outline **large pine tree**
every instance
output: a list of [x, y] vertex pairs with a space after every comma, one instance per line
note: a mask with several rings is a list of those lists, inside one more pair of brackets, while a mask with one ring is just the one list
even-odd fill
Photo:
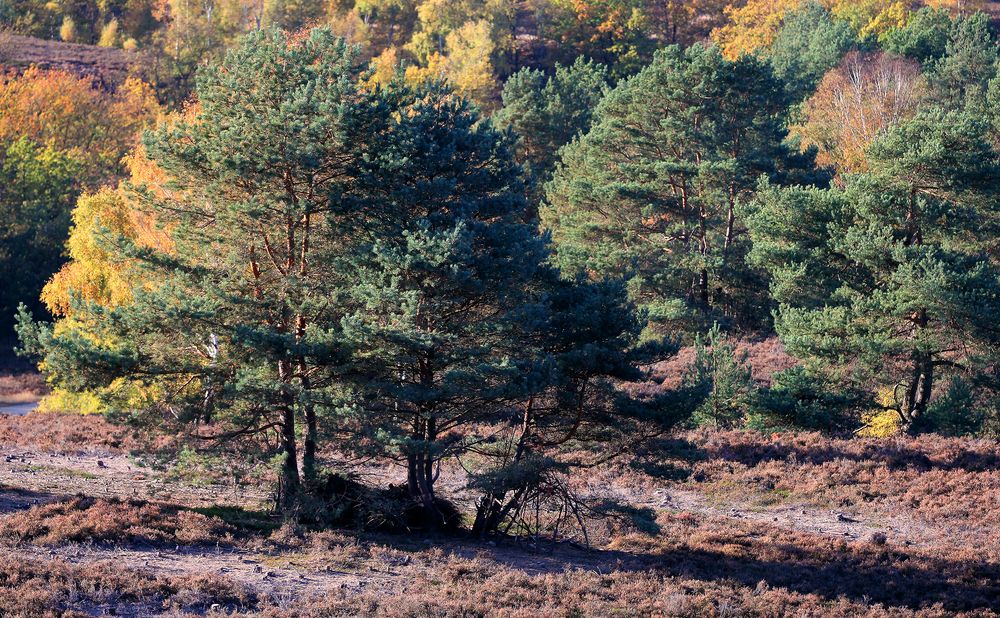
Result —
[[[381, 132], [388, 116], [376, 96], [361, 90], [353, 51], [326, 30], [316, 30], [295, 41], [276, 31], [257, 32], [198, 77], [198, 106], [189, 114], [144, 136], [145, 152], [169, 180], [159, 191], [136, 185], [128, 192], [133, 208], [149, 213], [170, 236], [170, 251], [136, 247], [120, 236], [113, 251], [143, 283], [128, 302], [111, 308], [79, 302], [72, 312], [82, 328], [49, 330], [23, 321], [22, 336], [28, 346], [44, 352], [46, 365], [69, 388], [95, 388], [125, 377], [158, 397], [142, 419], [211, 420], [221, 425], [223, 436], [252, 435], [275, 436], [281, 448], [281, 505], [289, 512], [297, 506], [302, 481], [315, 478], [319, 406], [331, 406], [336, 392], [330, 368], [343, 359], [337, 304], [343, 277], [324, 256], [342, 244], [340, 231], [329, 223], [342, 195], [358, 177], [373, 134]], [[135, 409], [134, 401], [108, 402], [124, 409]]]
[[[440, 83], [408, 85], [398, 79], [371, 91], [364, 89], [353, 55], [343, 42], [321, 29], [293, 39], [274, 31], [256, 33], [199, 78], [197, 107], [146, 136], [145, 151], [156, 170], [154, 187], [137, 183], [126, 192], [128, 204], [159, 224], [170, 242], [140, 245], [106, 229], [100, 244], [137, 285], [121, 303], [72, 302], [73, 328], [41, 326], [24, 315], [20, 331], [26, 348], [40, 353], [61, 387], [93, 390], [122, 380], [139, 389], [103, 390], [110, 403], [146, 422], [211, 420], [217, 437], [256, 436], [278, 442], [260, 454], [280, 454], [281, 507], [295, 515], [304, 489], [323, 488], [317, 473], [322, 438], [335, 450], [375, 456], [404, 466], [409, 494], [427, 526], [443, 526], [447, 513], [434, 489], [443, 459], [473, 456], [495, 426], [517, 426], [525, 439], [522, 454], [540, 454], [549, 436], [606, 438], [642, 423], [671, 422], [682, 406], [662, 407], [659, 397], [640, 404], [615, 391], [615, 381], [642, 376], [635, 363], [661, 348], [633, 349], [641, 322], [617, 286], [563, 281], [548, 263], [547, 238], [528, 220], [522, 169], [514, 159], [509, 133], [498, 131], [468, 102]], [[492, 485], [486, 492], [509, 508], [488, 513], [480, 532], [492, 531], [515, 511], [530, 485]], [[503, 471], [521, 462], [520, 456], [493, 466]], [[519, 415], [526, 405], [535, 413], [526, 421]], [[138, 390], [150, 400], [128, 399]]]
[[400, 111], [368, 170], [370, 183], [356, 198], [344, 218], [360, 223], [352, 236], [360, 240], [345, 257], [341, 270], [352, 283], [345, 292], [353, 310], [344, 319], [344, 337], [355, 353], [350, 376], [357, 394], [352, 416], [363, 437], [350, 440], [353, 447], [396, 459], [406, 467], [408, 490], [432, 526], [444, 524], [434, 491], [436, 465], [466, 448], [462, 437], [467, 427], [528, 396], [535, 359], [525, 341], [544, 314], [533, 293], [534, 281], [545, 270], [546, 246], [533, 226], [524, 222], [525, 200], [520, 168], [514, 161], [507, 138], [482, 119], [471, 105], [440, 85], [410, 89], [396, 84]]
[[[907, 428], [921, 429], [933, 401], [949, 383], [961, 389], [976, 381], [982, 407], [995, 399], [995, 385], [990, 379], [1000, 346], [1000, 331], [993, 326], [1000, 307], [1000, 275], [996, 239], [1000, 230], [1000, 170], [997, 155], [986, 142], [987, 125], [971, 115], [930, 111], [893, 129], [869, 149], [870, 174], [848, 177], [845, 189], [766, 188], [748, 222], [754, 244], [752, 259], [772, 275], [772, 294], [781, 305], [775, 324], [789, 351], [800, 357], [819, 360], [841, 378], [893, 392], [887, 406], [897, 411]], [[948, 378], [965, 378], [964, 383], [949, 382]], [[971, 411], [950, 410], [953, 415]]]
[[751, 325], [767, 319], [766, 285], [743, 261], [748, 245], [738, 213], [740, 204], [750, 199], [760, 175], [780, 180], [801, 161], [784, 146], [786, 102], [782, 87], [765, 64], [750, 56], [734, 61], [725, 60], [717, 48], [696, 45], [685, 50], [675, 46], [658, 51], [651, 65], [610, 92], [596, 110], [593, 129], [563, 150], [562, 161], [547, 188], [541, 223], [552, 230], [558, 265], [568, 273], [581, 272], [609, 275], [630, 272], [633, 297], [660, 321], [676, 320], [691, 328], [725, 317]]

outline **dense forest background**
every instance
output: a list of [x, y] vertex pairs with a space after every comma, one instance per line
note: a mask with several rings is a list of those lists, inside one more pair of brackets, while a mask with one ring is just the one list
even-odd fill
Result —
[[[439, 526], [448, 517], [433, 495], [434, 469], [443, 458], [472, 454], [479, 456], [477, 528], [492, 531], [533, 492], [551, 491], [568, 464], [557, 448], [573, 439], [620, 450], [679, 423], [775, 430], [792, 427], [881, 436], [901, 431], [995, 436], [1000, 422], [1000, 115], [1000, 57], [988, 2], [833, 1], [457, 0], [56, 2], [0, 0], [0, 273], [0, 326], [13, 345], [15, 315], [22, 353], [41, 361], [55, 389], [48, 406], [112, 412], [146, 424], [220, 423], [228, 437], [268, 436], [263, 452], [280, 452], [285, 506], [294, 508], [300, 486], [316, 487], [316, 452], [325, 441], [348, 446], [360, 456], [399, 458], [408, 466], [409, 494]], [[777, 336], [794, 362], [764, 383], [754, 379], [740, 345]], [[693, 359], [668, 388], [643, 373], [686, 345]]]

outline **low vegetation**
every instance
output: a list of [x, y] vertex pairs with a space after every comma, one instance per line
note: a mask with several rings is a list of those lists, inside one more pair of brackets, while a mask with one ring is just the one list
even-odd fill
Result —
[[870, 0], [335, 0], [330, 2], [130, 0], [0, 0], [0, 344], [43, 372], [37, 377], [0, 376], [0, 405], [23, 418], [0, 417], [0, 547], [0, 615], [412, 616], [671, 615], [995, 616], [1000, 609], [1000, 448], [1000, 244], [1000, 44], [988, 1]]
[[192, 545], [209, 543], [214, 544], [231, 542], [231, 529], [218, 519], [185, 509], [136, 501], [95, 499], [80, 496], [66, 501], [34, 507], [25, 511], [5, 516], [0, 519], [0, 537], [10, 543], [25, 543], [52, 545], [70, 542], [176, 544]]
[[[574, 473], [569, 482], [581, 493], [610, 494], [648, 516], [648, 523], [593, 514], [587, 521], [590, 543], [532, 536], [484, 541], [468, 536], [363, 532], [352, 526], [335, 532], [318, 525], [294, 525], [236, 505], [192, 509], [145, 499], [63, 498], [0, 516], [0, 543], [14, 549], [0, 566], [0, 608], [16, 616], [81, 615], [113, 607], [119, 614], [297, 616], [607, 615], [619, 612], [669, 616], [810, 614], [837, 616], [993, 616], [1000, 612], [1000, 556], [992, 523], [1000, 513], [996, 496], [997, 444], [928, 436], [892, 440], [832, 440], [815, 433], [767, 435], [735, 431], [701, 430], [679, 434], [659, 447], [675, 470], [669, 475], [647, 467], [641, 458], [606, 469]], [[85, 492], [100, 492], [102, 480], [81, 481]]]
[[84, 617], [103, 612], [117, 612], [118, 608], [131, 607], [136, 615], [195, 610], [202, 615], [213, 606], [243, 607], [252, 606], [255, 600], [250, 592], [220, 576], [208, 573], [191, 576], [160, 576], [137, 570], [124, 570], [112, 560], [82, 565], [58, 559], [28, 559], [6, 554], [0, 560], [0, 613], [9, 616], [58, 616], [68, 618]]
[[41, 374], [30, 372], [22, 373], [5, 375], [0, 374], [0, 405], [18, 404], [36, 402], [49, 391]]

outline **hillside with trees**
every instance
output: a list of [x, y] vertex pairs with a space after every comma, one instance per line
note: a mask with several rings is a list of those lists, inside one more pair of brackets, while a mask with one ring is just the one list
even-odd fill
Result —
[[205, 615], [301, 616], [636, 615], [996, 616], [1000, 611], [1000, 541], [993, 522], [1000, 510], [1000, 299], [1000, 50], [994, 3], [969, 1], [707, 0], [429, 0], [48, 2], [0, 0], [0, 368], [0, 448], [10, 472], [0, 471], [0, 545], [20, 554], [0, 560], [0, 616]]

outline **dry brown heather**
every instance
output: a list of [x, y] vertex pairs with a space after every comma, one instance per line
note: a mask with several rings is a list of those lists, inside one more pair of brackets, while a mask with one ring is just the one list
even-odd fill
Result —
[[966, 541], [985, 558], [1000, 562], [1000, 483], [1000, 444], [994, 441], [926, 436], [911, 438], [833, 440], [816, 433], [782, 434], [771, 436], [739, 432], [704, 432], [693, 432], [682, 440], [688, 456], [699, 459], [690, 468], [689, 485], [721, 497], [750, 495], [803, 501], [821, 506], [844, 509], [863, 517], [868, 514], [881, 515], [889, 523], [896, 517], [912, 520], [912, 526], [932, 525], [946, 533], [951, 541]]
[[0, 539], [12, 543], [27, 543], [54, 545], [72, 542], [95, 542], [177, 544], [207, 544], [230, 543], [232, 529], [220, 519], [173, 506], [133, 500], [99, 499], [78, 496], [65, 501], [33, 507], [27, 510], [11, 514], [0, 519]]
[[[795, 366], [798, 362], [785, 351], [784, 346], [776, 336], [758, 341], [739, 341], [736, 345], [736, 353], [741, 357], [745, 356], [746, 363], [750, 366], [754, 380], [765, 386], [770, 385], [772, 377], [775, 373]], [[656, 380], [640, 386], [635, 390], [639, 392], [646, 391], [653, 393], [664, 387], [671, 388], [678, 386], [686, 370], [695, 359], [695, 347], [688, 346], [679, 350], [677, 354], [668, 360], [657, 364], [653, 368], [653, 376]]]
[[128, 569], [112, 560], [82, 565], [70, 563], [61, 559], [27, 559], [8, 554], [0, 557], [0, 616], [18, 617], [55, 616], [70, 618], [117, 614], [139, 616], [157, 615], [167, 610], [195, 610], [201, 613], [214, 604], [236, 606], [250, 606], [257, 602], [252, 591], [216, 574], [206, 573], [193, 575], [165, 576]]
[[49, 391], [43, 377], [36, 373], [20, 373], [18, 374], [0, 374], [0, 404], [13, 404], [36, 401]]
[[[109, 422], [104, 416], [96, 414], [83, 415], [67, 413], [53, 413], [34, 411], [22, 416], [0, 415], [0, 447], [30, 449], [52, 454], [95, 453], [121, 454], [175, 451], [183, 445], [181, 437], [167, 435], [153, 431], [140, 431], [134, 428]], [[208, 436], [218, 428], [201, 426], [196, 430], [199, 435]]]
[[0, 445], [9, 448], [13, 447], [30, 448], [53, 453], [82, 452], [126, 452], [140, 446], [139, 442], [132, 437], [132, 432], [122, 427], [111, 424], [100, 415], [76, 415], [40, 413], [34, 412], [24, 416], [0, 415]]
[[[31, 507], [30, 501], [7, 499], [0, 524], [0, 616], [82, 616], [114, 611], [119, 615], [226, 615], [308, 618], [367, 615], [397, 617], [414, 616], [999, 616], [1000, 611], [1000, 547], [995, 522], [1000, 520], [1000, 445], [994, 442], [925, 437], [888, 440], [834, 440], [815, 434], [764, 435], [738, 432], [696, 431], [674, 436], [659, 445], [667, 452], [577, 475], [571, 483], [585, 493], [614, 495], [649, 511], [660, 531], [651, 535], [623, 525], [593, 522], [594, 549], [563, 543], [392, 535], [284, 527], [272, 532], [273, 520], [233, 508], [197, 512], [180, 505], [147, 501], [54, 496], [58, 502]], [[112, 426], [89, 425], [68, 442], [75, 449], [84, 433], [103, 444]], [[104, 471], [116, 469], [118, 454], [111, 453]], [[73, 457], [56, 458], [60, 465], [73, 465]]]
[[0, 79], [6, 74], [17, 74], [32, 65], [42, 69], [62, 70], [84, 77], [93, 78], [95, 82], [104, 86], [119, 84], [127, 77], [137, 71], [144, 58], [139, 54], [126, 52], [116, 47], [104, 47], [41, 39], [0, 31]]

